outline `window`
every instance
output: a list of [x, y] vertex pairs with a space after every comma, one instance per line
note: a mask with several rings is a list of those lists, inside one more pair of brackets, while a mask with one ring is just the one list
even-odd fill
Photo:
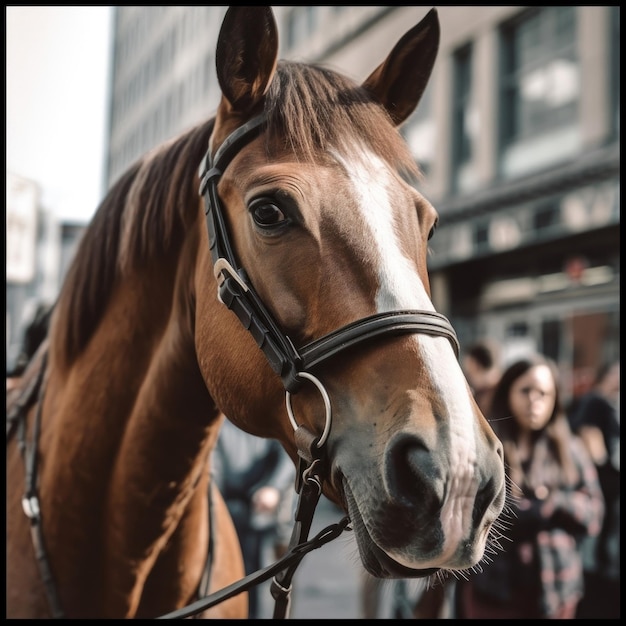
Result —
[[578, 147], [579, 140], [577, 124], [580, 89], [580, 69], [576, 54], [576, 6], [544, 7], [526, 13], [502, 28], [501, 109], [501, 139], [503, 176], [518, 176], [532, 169], [543, 167], [571, 155]]
[[514, 321], [509, 324], [506, 329], [506, 338], [509, 339], [520, 337], [527, 337], [530, 333], [530, 329], [528, 324], [526, 321], [518, 320], [519, 321]]
[[489, 224], [486, 222], [478, 222], [478, 221], [474, 224], [473, 237], [476, 250], [482, 251], [489, 247]]
[[561, 223], [560, 212], [560, 203], [553, 201], [547, 201], [536, 207], [533, 217], [533, 227], [536, 232], [547, 230], [558, 227]]
[[468, 44], [455, 52], [453, 56], [453, 67], [454, 93], [452, 109], [452, 187], [455, 192], [466, 191], [472, 186], [471, 179], [471, 161], [473, 153], [473, 141], [476, 129], [475, 118], [471, 105], [472, 74], [471, 70], [472, 56], [472, 45]]
[[561, 323], [559, 319], [544, 319], [541, 323], [541, 352], [546, 356], [558, 363], [562, 352], [561, 343]]

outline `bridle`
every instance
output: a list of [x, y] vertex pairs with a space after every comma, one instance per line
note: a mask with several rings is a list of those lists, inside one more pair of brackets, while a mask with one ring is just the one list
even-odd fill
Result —
[[[275, 600], [274, 618], [289, 617], [291, 582], [298, 565], [306, 554], [340, 535], [350, 525], [347, 517], [323, 530], [309, 541], [308, 536], [325, 475], [325, 445], [333, 422], [330, 399], [323, 384], [310, 370], [341, 352], [382, 335], [420, 333], [448, 338], [458, 358], [459, 344], [455, 331], [446, 317], [434, 311], [420, 310], [404, 310], [379, 313], [357, 320], [299, 348], [282, 331], [256, 292], [245, 271], [238, 263], [231, 244], [217, 187], [220, 177], [240, 149], [259, 135], [266, 120], [265, 114], [260, 114], [232, 132], [225, 140], [212, 158], [210, 147], [200, 165], [200, 195], [204, 197], [207, 229], [215, 276], [218, 284], [218, 299], [234, 312], [246, 330], [250, 332], [275, 373], [280, 376], [285, 390], [287, 411], [293, 430], [299, 458], [296, 487], [299, 498], [294, 518], [295, 522], [288, 551], [275, 563], [181, 609], [162, 615], [157, 619], [173, 619], [193, 616], [272, 577], [271, 593]], [[27, 468], [26, 492], [23, 499], [24, 511], [30, 519], [34, 546], [53, 617], [64, 618], [52, 579], [41, 532], [36, 481], [37, 458], [36, 447], [43, 393], [44, 361], [38, 380], [39, 393], [34, 440], [25, 461]], [[318, 437], [304, 426], [298, 424], [291, 407], [291, 398], [307, 380], [316, 386], [322, 397], [326, 414], [324, 431]], [[9, 422], [18, 422], [18, 413], [26, 414], [22, 405]], [[20, 436], [20, 445], [23, 451], [27, 444]]]
[[[61, 619], [65, 617], [60, 602], [49, 564], [42, 531], [41, 518], [37, 485], [38, 453], [38, 443], [41, 426], [41, 419], [46, 380], [45, 379], [47, 359], [47, 339], [45, 339], [30, 363], [40, 360], [36, 373], [21, 392], [19, 397], [7, 413], [7, 442], [16, 430], [17, 444], [24, 462], [25, 472], [25, 489], [22, 501], [22, 508], [30, 523], [31, 539], [49, 607], [53, 618]], [[32, 439], [30, 444], [27, 439], [27, 415], [29, 407], [36, 402]]]
[[213, 158], [209, 149], [202, 161], [199, 172], [200, 180], [200, 195], [204, 196], [206, 220], [215, 276], [218, 283], [218, 297], [229, 309], [233, 311], [264, 353], [272, 369], [281, 377], [285, 390], [290, 393], [296, 393], [301, 386], [303, 371], [311, 374], [310, 370], [338, 353], [383, 334], [420, 333], [446, 337], [451, 343], [458, 357], [459, 346], [455, 331], [446, 317], [433, 311], [419, 310], [393, 311], [374, 314], [342, 327], [298, 349], [294, 345], [290, 338], [282, 332], [253, 287], [245, 271], [238, 263], [230, 241], [223, 210], [217, 190], [219, 179], [234, 157], [242, 147], [259, 135], [266, 120], [265, 114], [261, 114], [235, 130], [227, 137]]
[[[296, 489], [300, 496], [296, 517], [296, 523], [287, 556], [306, 540], [315, 506], [322, 491], [322, 482], [325, 474], [324, 449], [332, 424], [332, 413], [330, 399], [323, 384], [310, 370], [339, 353], [384, 334], [420, 333], [448, 338], [458, 358], [459, 344], [455, 331], [446, 317], [434, 311], [420, 310], [406, 310], [377, 313], [350, 323], [298, 349], [288, 335], [282, 331], [252, 285], [246, 272], [238, 262], [230, 240], [223, 208], [217, 190], [219, 179], [240, 149], [260, 134], [267, 120], [263, 112], [235, 130], [227, 137], [213, 157], [209, 147], [199, 169], [200, 184], [199, 193], [204, 198], [207, 229], [215, 277], [218, 284], [218, 299], [237, 316], [244, 328], [250, 332], [275, 373], [280, 376], [286, 393], [286, 405], [298, 450], [299, 462]], [[322, 397], [326, 413], [325, 426], [322, 434], [316, 437], [303, 426], [298, 424], [291, 407], [291, 395], [297, 393], [306, 379], [315, 385]], [[299, 560], [295, 564], [278, 572], [272, 583], [272, 593], [277, 602], [274, 618], [287, 616], [291, 579]], [[316, 485], [314, 497], [306, 493], [311, 484]], [[348, 517], [341, 521], [347, 527]], [[302, 513], [304, 509], [308, 514], [305, 519]]]

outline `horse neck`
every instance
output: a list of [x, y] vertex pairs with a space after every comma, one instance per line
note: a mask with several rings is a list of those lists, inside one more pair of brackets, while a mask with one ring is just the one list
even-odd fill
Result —
[[101, 322], [85, 350], [67, 372], [56, 372], [52, 363], [44, 408], [40, 493], [45, 525], [44, 531], [64, 604], [75, 607], [79, 614], [92, 614], [97, 605], [110, 616], [132, 616], [139, 605], [144, 585], [166, 542], [176, 533], [180, 534], [179, 520], [191, 517], [186, 509], [197, 489], [206, 489], [207, 455], [215, 440], [219, 426], [218, 413], [209, 396], [197, 364], [185, 293], [179, 293], [176, 268], [181, 266], [170, 259], [130, 278], [115, 289]]

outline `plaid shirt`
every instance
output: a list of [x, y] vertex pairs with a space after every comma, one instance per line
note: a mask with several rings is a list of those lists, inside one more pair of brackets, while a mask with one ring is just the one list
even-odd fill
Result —
[[538, 600], [537, 612], [548, 618], [557, 615], [560, 608], [581, 599], [583, 591], [583, 578], [582, 557], [579, 545], [584, 536], [596, 536], [600, 531], [604, 513], [604, 502], [595, 467], [578, 437], [573, 437], [570, 449], [574, 461], [579, 470], [581, 478], [577, 486], [554, 490], [543, 499], [539, 499], [533, 494], [526, 494], [514, 509], [510, 527], [506, 535], [512, 542], [504, 545], [504, 552], [495, 555], [491, 564], [485, 566], [483, 572], [470, 577], [469, 582], [482, 597], [499, 604], [504, 604], [511, 600], [513, 589], [528, 588], [529, 603], [534, 598]]

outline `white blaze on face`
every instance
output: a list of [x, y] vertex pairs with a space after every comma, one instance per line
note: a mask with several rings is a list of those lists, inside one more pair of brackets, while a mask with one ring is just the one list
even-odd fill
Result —
[[[445, 537], [442, 559], [451, 556], [472, 526], [472, 511], [477, 489], [475, 470], [477, 461], [473, 411], [461, 369], [447, 338], [422, 334], [413, 334], [434, 385], [439, 391], [446, 407], [450, 442], [450, 470], [448, 496], [441, 512], [441, 521]], [[376, 300], [378, 312], [408, 309], [435, 310], [413, 263], [402, 253], [393, 224], [390, 187], [399, 183], [385, 162], [368, 150], [355, 148], [348, 159], [335, 155], [342, 164], [351, 180], [359, 208], [368, 227], [379, 260], [378, 277], [380, 285]], [[390, 555], [403, 564], [410, 567], [417, 565], [398, 555]], [[421, 563], [421, 567], [437, 566], [443, 562], [438, 559], [436, 564]]]
[[335, 154], [345, 169], [352, 183], [359, 208], [370, 231], [379, 262], [378, 276], [380, 285], [376, 300], [378, 312], [416, 308], [434, 311], [434, 307], [426, 293], [424, 286], [411, 261], [402, 254], [394, 229], [392, 217], [393, 213], [390, 198], [391, 185], [399, 185], [397, 177], [393, 175], [387, 164], [374, 154], [367, 150], [356, 148], [349, 161]]

